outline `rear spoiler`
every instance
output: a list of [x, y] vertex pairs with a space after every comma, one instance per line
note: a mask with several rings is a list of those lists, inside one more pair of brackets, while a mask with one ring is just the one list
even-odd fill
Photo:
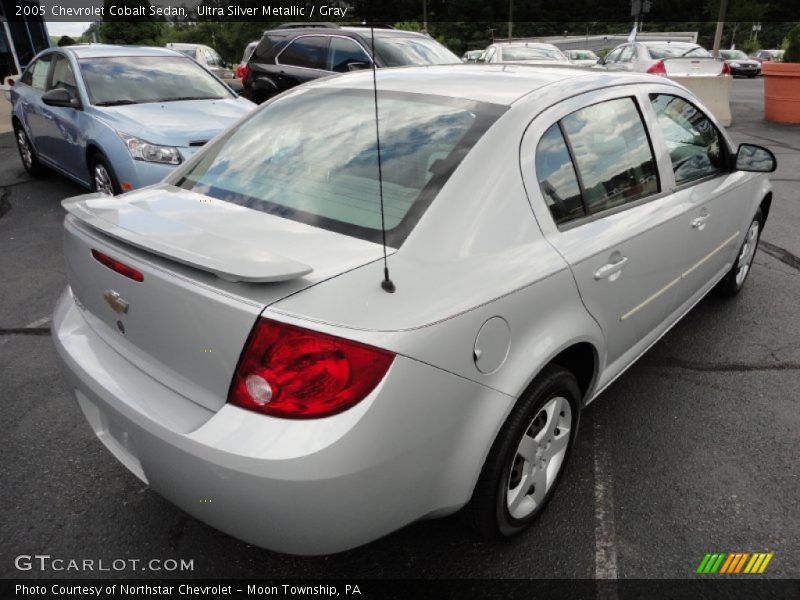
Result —
[[[169, 217], [171, 213], [179, 216], [181, 212], [150, 210], [150, 202], [138, 203], [126, 202], [124, 197], [115, 197], [100, 193], [92, 193], [65, 199], [61, 204], [69, 214], [99, 232], [151, 253], [213, 274], [223, 280], [237, 282], [275, 282], [291, 280], [312, 273], [312, 267], [233, 238], [221, 236]], [[232, 204], [230, 210], [237, 210]]]

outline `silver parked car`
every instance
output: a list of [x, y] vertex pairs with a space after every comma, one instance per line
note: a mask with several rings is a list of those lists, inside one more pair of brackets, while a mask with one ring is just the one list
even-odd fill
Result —
[[611, 51], [601, 63], [605, 69], [613, 71], [633, 71], [665, 76], [707, 76], [730, 75], [730, 69], [726, 62], [716, 60], [712, 54], [697, 44], [685, 42], [648, 41], [622, 44]]
[[[356, 72], [299, 86], [271, 101], [208, 145], [161, 184], [116, 198], [90, 194], [65, 200], [64, 245], [69, 284], [54, 310], [53, 338], [79, 405], [100, 441], [137, 477], [193, 516], [249, 543], [289, 553], [322, 554], [362, 545], [416, 520], [454, 513], [465, 506], [477, 531], [494, 538], [515, 535], [531, 524], [554, 492], [576, 438], [581, 411], [712, 289], [730, 297], [743, 288], [773, 196], [767, 175], [776, 165], [770, 151], [745, 143], [738, 148], [690, 92], [662, 77], [511, 65], [463, 65], [378, 70], [381, 170], [378, 165], [372, 72]], [[384, 272], [384, 231], [389, 254]]]
[[600, 58], [591, 50], [572, 49], [563, 51], [571, 63], [580, 66], [592, 66], [596, 65]]
[[554, 45], [546, 43], [526, 42], [498, 42], [487, 47], [481, 62], [488, 63], [558, 64], [559, 63], [570, 64], [566, 55]]
[[179, 52], [193, 59], [208, 70], [221, 79], [230, 79], [234, 77], [234, 73], [230, 66], [225, 63], [217, 51], [211, 47], [203, 44], [185, 43], [169, 43], [165, 46], [174, 51]]

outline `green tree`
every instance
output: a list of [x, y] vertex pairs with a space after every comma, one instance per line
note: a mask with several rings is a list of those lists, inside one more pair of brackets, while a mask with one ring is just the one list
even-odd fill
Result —
[[[104, 0], [105, 14], [103, 21], [97, 29], [99, 40], [104, 43], [130, 45], [163, 45], [163, 38], [166, 25], [163, 21], [155, 20], [149, 16], [150, 0]], [[133, 14], [139, 14], [143, 16], [111, 16], [109, 9], [111, 5], [116, 6], [118, 10], [127, 9]]]
[[64, 35], [58, 40], [57, 45], [60, 47], [75, 45], [77, 43], [75, 39], [67, 35]]
[[791, 29], [786, 39], [787, 42], [785, 47], [785, 51], [782, 60], [783, 62], [792, 63], [800, 63], [800, 25], [797, 25]]

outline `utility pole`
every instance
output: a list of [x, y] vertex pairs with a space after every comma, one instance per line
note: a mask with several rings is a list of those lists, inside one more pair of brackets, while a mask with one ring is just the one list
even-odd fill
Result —
[[512, 32], [513, 26], [512, 28], [513, 18], [513, 0], [509, 0], [509, 10], [508, 33], [508, 37], [509, 43], [512, 39]]
[[427, 17], [427, 0], [423, 0], [423, 32], [427, 33], [428, 28]]
[[728, 0], [720, 0], [719, 14], [715, 33], [712, 54], [715, 58], [719, 58], [719, 52], [724, 25], [727, 10]]

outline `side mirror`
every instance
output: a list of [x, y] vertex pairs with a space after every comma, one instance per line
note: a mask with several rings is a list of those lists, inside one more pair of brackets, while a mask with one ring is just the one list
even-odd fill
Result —
[[48, 106], [74, 108], [78, 109], [81, 108], [80, 102], [77, 98], [73, 98], [71, 94], [65, 89], [61, 88], [57, 88], [47, 92], [42, 95], [42, 102]]
[[773, 153], [769, 150], [763, 147], [757, 145], [744, 143], [739, 146], [736, 156], [735, 168], [742, 171], [771, 173], [775, 171], [777, 167], [777, 162]]
[[351, 62], [347, 64], [348, 71], [357, 71], [367, 69], [369, 69], [371, 65], [365, 62]]

